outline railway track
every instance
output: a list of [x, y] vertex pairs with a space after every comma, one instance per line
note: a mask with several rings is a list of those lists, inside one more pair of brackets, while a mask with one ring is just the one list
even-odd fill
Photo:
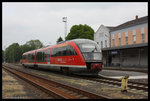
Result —
[[36, 75], [21, 71], [17, 69], [8, 67], [3, 65], [3, 69], [7, 71], [8, 72], [10, 72], [15, 75], [27, 82], [33, 85], [39, 89], [45, 92], [51, 96], [58, 99], [110, 99], [110, 98], [105, 96], [96, 94], [88, 91], [82, 90], [78, 88], [74, 87], [59, 83], [55, 81], [46, 79], [38, 76]]
[[[102, 82], [105, 83], [115, 85], [117, 85], [121, 87], [121, 80], [119, 79], [109, 78], [101, 75], [100, 74], [98, 78], [94, 78], [82, 77], [84, 79], [90, 80], [102, 83]], [[128, 81], [128, 88], [132, 89], [141, 90], [148, 92], [148, 84], [136, 82]]]
[[[102, 75], [101, 76], [100, 74], [98, 78], [84, 77], [86, 76], [82, 77], [77, 75], [68, 75], [72, 77], [80, 78], [84, 79], [98, 82], [103, 83], [105, 83], [113, 85], [117, 85], [121, 87], [121, 80], [120, 79], [110, 78], [106, 77]], [[141, 90], [148, 92], [148, 84], [138, 82], [128, 81], [128, 88], [132, 89]], [[64, 75], [62, 74], [58, 73], [61, 75]]]

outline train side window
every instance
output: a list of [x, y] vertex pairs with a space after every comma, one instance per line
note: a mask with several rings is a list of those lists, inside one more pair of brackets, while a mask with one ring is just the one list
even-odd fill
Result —
[[44, 62], [44, 51], [42, 51], [42, 58], [41, 62]]
[[51, 56], [54, 57], [56, 53], [55, 49], [56, 50], [57, 49], [53, 48], [51, 50]]
[[71, 46], [67, 46], [66, 49], [66, 55], [68, 56], [72, 55]]
[[37, 62], [39, 62], [39, 52], [37, 52], [36, 59]]
[[48, 58], [47, 62], [50, 62], [50, 49], [48, 49]]
[[60, 48], [62, 48], [62, 55], [60, 56], [66, 56], [67, 55], [66, 46]]
[[31, 57], [29, 53], [28, 56], [28, 62], [32, 61], [31, 60], [30, 57]]
[[31, 54], [28, 54], [28, 61], [31, 62]]
[[68, 45], [66, 49], [67, 49], [67, 55], [77, 55], [77, 54], [73, 47], [69, 45]]
[[26, 55], [24, 55], [23, 54], [22, 59], [26, 59]]
[[29, 55], [28, 53], [28, 61], [30, 62], [34, 62], [34, 58], [35, 54], [34, 53], [30, 53]]
[[35, 62], [34, 61], [35, 54], [33, 52], [31, 55], [31, 62]]
[[47, 51], [43, 51], [43, 62], [46, 62], [47, 58]]
[[42, 52], [40, 51], [41, 52], [37, 52], [37, 62], [42, 62]]
[[66, 56], [77, 55], [77, 54], [73, 47], [69, 45], [68, 46], [60, 47], [51, 49], [51, 56], [53, 57], [62, 56]]

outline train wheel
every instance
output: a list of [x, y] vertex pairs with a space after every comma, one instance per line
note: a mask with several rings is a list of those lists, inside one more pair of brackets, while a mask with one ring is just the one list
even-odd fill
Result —
[[67, 75], [71, 74], [69, 72], [69, 68], [67, 67], [61, 67], [61, 72], [62, 70], [63, 74]]
[[24, 65], [23, 67], [25, 68], [29, 68], [28, 67]]
[[25, 68], [27, 67], [23, 64], [21, 65]]

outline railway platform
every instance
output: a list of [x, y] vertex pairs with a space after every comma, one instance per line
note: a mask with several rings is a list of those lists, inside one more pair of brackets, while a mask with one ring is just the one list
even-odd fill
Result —
[[148, 67], [116, 67], [112, 66], [114, 67], [110, 66], [111, 67], [104, 66], [103, 69], [106, 70], [118, 70], [131, 71], [136, 71], [143, 72], [147, 73], [148, 71]]
[[148, 81], [148, 68], [135, 68], [131, 67], [133, 68], [129, 67], [103, 67], [103, 70], [98, 74], [101, 75], [102, 75], [106, 77], [119, 79], [123, 77], [124, 76], [129, 75], [129, 77], [130, 75], [129, 80], [133, 80], [139, 82], [143, 82], [147, 83]]

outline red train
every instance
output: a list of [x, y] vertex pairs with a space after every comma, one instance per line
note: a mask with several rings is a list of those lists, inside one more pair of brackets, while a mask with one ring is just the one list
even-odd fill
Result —
[[22, 55], [22, 59], [21, 62], [24, 67], [45, 68], [49, 68], [49, 69], [62, 71], [64, 73], [71, 73], [82, 74], [95, 75], [99, 74], [97, 73], [102, 70], [103, 61], [102, 60], [102, 52], [101, 54], [100, 49], [97, 44], [97, 43], [91, 40], [87, 39], [75, 39], [73, 40], [72, 40], [61, 43], [51, 46], [44, 48], [39, 49], [27, 52]]

